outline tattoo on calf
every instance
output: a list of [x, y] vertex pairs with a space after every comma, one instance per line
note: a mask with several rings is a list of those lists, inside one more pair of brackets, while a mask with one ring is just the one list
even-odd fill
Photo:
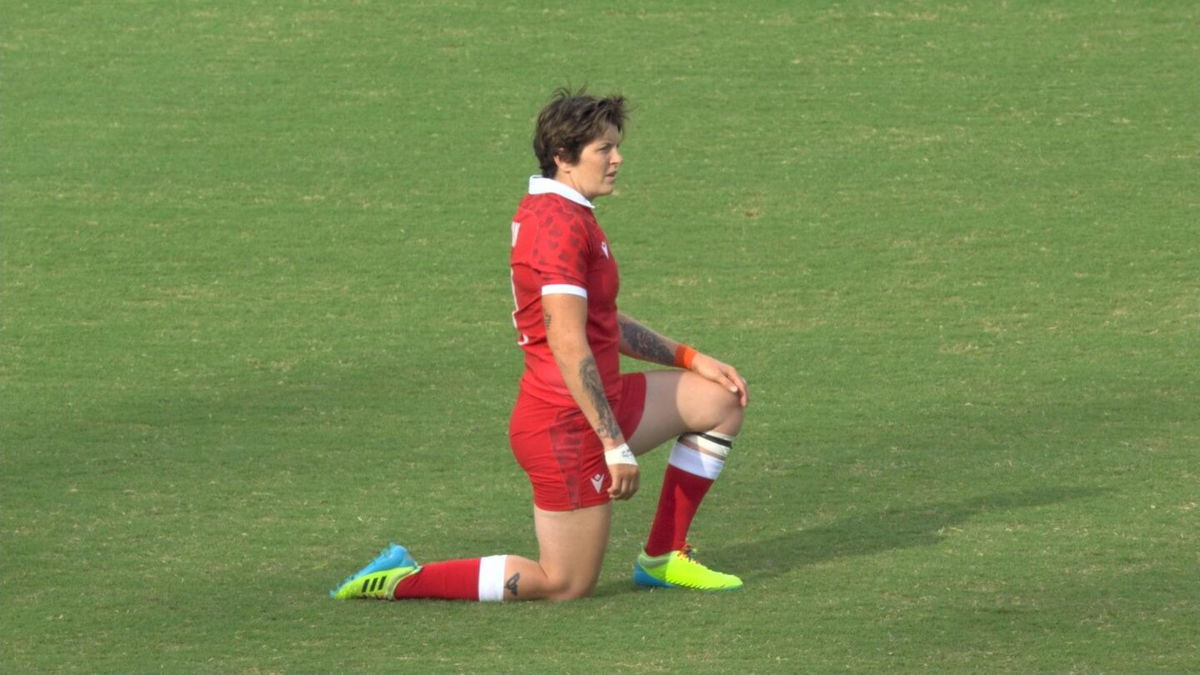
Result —
[[520, 578], [520, 572], [513, 574], [504, 584], [505, 588], [514, 596], [518, 596], [518, 582]]
[[653, 331], [635, 321], [628, 319], [622, 319], [620, 323], [621, 336], [632, 353], [642, 359], [664, 365], [672, 365], [674, 361], [674, 354], [663, 339]]
[[589, 399], [599, 414], [597, 433], [603, 438], [617, 438], [621, 433], [605, 394], [603, 386], [594, 357], [589, 356], [580, 363], [580, 379]]

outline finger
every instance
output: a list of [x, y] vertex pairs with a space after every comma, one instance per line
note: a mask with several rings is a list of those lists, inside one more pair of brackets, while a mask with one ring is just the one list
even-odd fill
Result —
[[613, 499], [624, 499], [626, 488], [624, 479], [616, 479], [608, 492]]
[[740, 375], [734, 367], [729, 367], [727, 375], [733, 382], [739, 396], [739, 400], [742, 407], [747, 407], [749, 400], [748, 384], [745, 378]]
[[610, 497], [620, 500], [627, 500], [635, 494], [638, 488], [638, 478], [635, 474], [634, 476], [624, 477], [614, 480], [613, 484], [609, 491]]
[[744, 395], [738, 381], [723, 373], [722, 373], [717, 381], [729, 391], [734, 394], [744, 398]]

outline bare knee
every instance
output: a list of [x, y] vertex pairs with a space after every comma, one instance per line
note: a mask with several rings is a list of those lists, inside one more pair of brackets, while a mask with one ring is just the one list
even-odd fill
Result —
[[546, 597], [548, 601], [555, 602], [560, 602], [580, 599], [588, 597], [592, 594], [594, 588], [570, 588], [560, 593]]
[[697, 411], [698, 423], [693, 427], [692, 431], [715, 431], [732, 435], [737, 435], [742, 425], [745, 410], [741, 403], [739, 394], [734, 393], [714, 382], [704, 381], [704, 396], [697, 402], [702, 409]]
[[574, 600], [589, 597], [595, 589], [596, 579], [586, 579], [578, 577], [563, 577], [551, 580], [546, 589], [545, 599], [556, 602]]
[[729, 428], [732, 433], [736, 433], [740, 428], [744, 419], [745, 409], [741, 404], [738, 394], [722, 390], [722, 419], [717, 428], [724, 427]]
[[686, 429], [693, 431], [719, 431], [735, 436], [741, 428], [744, 409], [739, 396], [717, 383], [687, 371], [679, 385], [677, 402], [680, 418], [682, 418]]

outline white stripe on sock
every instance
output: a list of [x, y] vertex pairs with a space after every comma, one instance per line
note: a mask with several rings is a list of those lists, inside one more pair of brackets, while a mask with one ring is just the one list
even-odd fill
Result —
[[672, 449], [668, 463], [686, 472], [712, 480], [716, 479], [721, 472], [725, 463], [724, 459], [699, 451], [681, 443], [677, 442]]
[[495, 555], [480, 558], [480, 563], [478, 583], [479, 602], [502, 601], [504, 596], [504, 576], [507, 555]]

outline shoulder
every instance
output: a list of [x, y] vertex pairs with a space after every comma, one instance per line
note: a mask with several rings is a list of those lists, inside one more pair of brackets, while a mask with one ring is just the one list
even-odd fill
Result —
[[523, 201], [518, 213], [518, 219], [523, 230], [527, 229], [534, 236], [540, 239], [559, 240], [576, 240], [570, 242], [576, 247], [586, 246], [598, 226], [590, 210], [556, 195], [528, 195]]

